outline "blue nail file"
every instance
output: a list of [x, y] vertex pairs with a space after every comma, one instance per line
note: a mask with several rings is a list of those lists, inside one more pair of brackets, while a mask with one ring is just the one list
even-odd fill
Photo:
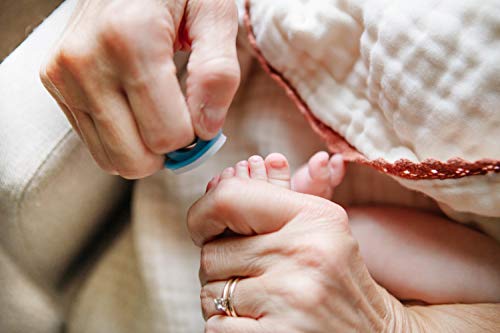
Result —
[[202, 164], [218, 152], [222, 148], [226, 141], [226, 136], [220, 131], [214, 139], [207, 141], [198, 139], [190, 146], [167, 154], [166, 157], [165, 167], [173, 171], [174, 173], [179, 174], [187, 172], [194, 169]]

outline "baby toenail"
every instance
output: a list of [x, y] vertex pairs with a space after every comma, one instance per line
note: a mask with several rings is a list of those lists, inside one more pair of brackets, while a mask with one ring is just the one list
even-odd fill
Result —
[[285, 167], [287, 163], [286, 162], [285, 160], [275, 160], [270, 162], [270, 166], [274, 168], [281, 168]]
[[227, 168], [223, 170], [222, 174], [225, 175], [229, 175], [233, 173], [235, 171], [231, 168]]
[[258, 163], [262, 161], [262, 158], [258, 156], [253, 156], [248, 160], [253, 163]]

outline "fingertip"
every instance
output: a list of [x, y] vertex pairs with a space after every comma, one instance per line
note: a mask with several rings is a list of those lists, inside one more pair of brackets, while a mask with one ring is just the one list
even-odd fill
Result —
[[218, 133], [223, 126], [231, 104], [239, 84], [239, 65], [235, 75], [235, 69], [229, 69], [226, 64], [222, 65], [219, 63], [226, 61], [223, 59], [212, 60], [193, 66], [187, 88], [188, 104], [195, 130], [197, 135], [201, 138], [206, 140], [211, 139]]
[[197, 136], [203, 140], [211, 140], [219, 133], [223, 126], [225, 121], [227, 110], [220, 108], [215, 109], [202, 107], [198, 112], [200, 113], [199, 120], [197, 126], [195, 124], [195, 129]]

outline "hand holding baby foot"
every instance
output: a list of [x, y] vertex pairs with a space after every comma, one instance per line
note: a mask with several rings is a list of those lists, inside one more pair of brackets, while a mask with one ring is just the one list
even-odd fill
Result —
[[[272, 154], [265, 159], [255, 156], [226, 169], [212, 181], [207, 194], [192, 206], [188, 216], [188, 225], [193, 239], [202, 249], [200, 277], [203, 287], [201, 294], [203, 313], [207, 321], [206, 330], [212, 332], [304, 332], [385, 331], [389, 326], [406, 322], [407, 313], [402, 305], [374, 282], [360, 256], [358, 245], [351, 235], [345, 211], [336, 204], [318, 197], [290, 191], [290, 176], [288, 163], [282, 155]], [[214, 306], [214, 299], [222, 296], [225, 282], [234, 277], [240, 277], [233, 291], [232, 303], [238, 318], [228, 317]], [[236, 234], [247, 236], [216, 238], [228, 229]]]

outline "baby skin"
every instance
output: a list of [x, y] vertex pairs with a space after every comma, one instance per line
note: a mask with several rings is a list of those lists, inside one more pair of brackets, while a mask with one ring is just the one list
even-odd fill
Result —
[[[500, 303], [500, 245], [488, 236], [461, 225], [452, 222], [443, 217], [406, 208], [364, 206], [346, 208], [354, 237], [358, 240], [363, 258], [373, 278], [396, 297], [403, 301], [433, 304], [466, 303]], [[283, 155], [276, 153], [271, 154], [264, 159], [259, 156], [252, 156], [246, 161], [240, 161], [233, 167], [229, 167], [209, 182], [207, 190], [217, 185], [220, 179], [236, 177], [266, 182], [298, 192], [332, 199], [335, 187], [341, 183], [345, 173], [345, 163], [340, 155], [329, 156], [327, 152], [319, 152], [310, 158], [307, 164], [301, 167], [292, 177], [287, 159]]]

